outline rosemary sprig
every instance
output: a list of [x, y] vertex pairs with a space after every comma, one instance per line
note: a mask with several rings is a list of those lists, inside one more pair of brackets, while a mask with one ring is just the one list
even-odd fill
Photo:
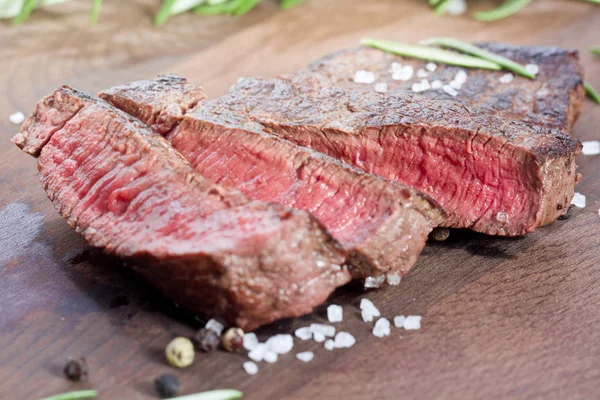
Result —
[[584, 82], [584, 86], [586, 94], [586, 95], [597, 103], [600, 104], [600, 93], [599, 93], [593, 88], [589, 82]]
[[594, 54], [598, 56], [600, 56], [600, 47], [596, 46], [593, 46], [589, 48], [589, 51]]
[[499, 65], [520, 75], [531, 79], [535, 79], [535, 75], [527, 71], [524, 66], [507, 58], [485, 50], [470, 43], [451, 38], [431, 38], [420, 42], [425, 45], [437, 45], [460, 51], [480, 58]]
[[478, 12], [473, 14], [473, 19], [486, 22], [499, 20], [510, 16], [516, 13], [529, 4], [533, 0], [507, 0], [498, 7], [488, 11]]
[[13, 22], [12, 20], [13, 25], [19, 25], [23, 23], [30, 15], [34, 8], [38, 7], [38, 0], [25, 0], [21, 9], [18, 15], [14, 17]]
[[231, 389], [222, 389], [220, 390], [216, 390], [210, 391], [189, 395], [172, 398], [169, 400], [234, 400], [242, 398], [243, 393], [237, 390]]
[[434, 14], [439, 16], [440, 15], [445, 14], [447, 10], [451, 3], [451, 1], [449, 0], [438, 0], [434, 6]]
[[94, 25], [97, 23], [99, 12], [100, 9], [102, 4], [102, 0], [93, 0], [92, 8], [89, 19], [89, 23], [90, 25]]
[[449, 51], [427, 46], [409, 45], [391, 41], [366, 38], [361, 40], [361, 44], [373, 47], [385, 51], [403, 56], [439, 62], [452, 65], [456, 65], [471, 68], [479, 68], [493, 70], [500, 70], [501, 66], [494, 62]]
[[41, 399], [42, 400], [79, 400], [95, 398], [97, 395], [97, 390], [82, 390], [80, 391], [73, 391], [55, 395]]
[[293, 7], [297, 6], [305, 2], [307, 0], [282, 0], [280, 4], [280, 8], [283, 9], [289, 9]]
[[236, 16], [240, 16], [244, 15], [256, 6], [260, 1], [261, 0], [240, 0], [238, 5], [234, 11], [233, 10], [233, 15]]
[[233, 15], [233, 13], [236, 9], [238, 5], [236, 1], [229, 1], [224, 3], [214, 4], [203, 4], [196, 7], [192, 10], [198, 15], [208, 16], [217, 15]]

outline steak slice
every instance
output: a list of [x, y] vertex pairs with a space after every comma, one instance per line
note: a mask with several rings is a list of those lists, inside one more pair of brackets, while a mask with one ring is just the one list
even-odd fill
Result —
[[243, 329], [250, 330], [281, 318], [304, 315], [325, 300], [333, 290], [351, 279], [350, 274], [343, 266], [346, 256], [317, 220], [308, 213], [258, 201], [250, 201], [241, 193], [224, 189], [201, 176], [168, 142], [142, 123], [99, 99], [63, 86], [39, 102], [36, 109], [12, 141], [31, 155], [37, 156], [41, 183], [58, 211], [91, 245], [103, 248], [110, 253], [135, 260], [135, 269], [172, 299], [196, 313], [221, 317]]
[[[405, 186], [366, 173], [308, 148], [299, 146], [263, 131], [263, 127], [250, 119], [236, 107], [230, 107], [226, 101], [204, 101], [183, 117], [176, 113], [171, 118], [181, 120], [179, 126], [169, 132], [154, 128], [165, 135], [175, 149], [182, 153], [202, 175], [223, 186], [239, 190], [254, 200], [269, 201], [313, 213], [348, 252], [354, 278], [362, 279], [372, 276], [388, 275], [388, 281], [395, 283], [411, 268], [426, 242], [429, 232], [442, 221], [441, 212], [431, 199]], [[140, 81], [109, 89], [99, 96], [136, 117], [145, 118], [146, 110], [155, 110], [153, 114], [165, 115], [180, 108], [172, 104], [190, 104], [201, 90], [177, 76], [164, 76], [152, 81]], [[176, 93], [180, 96], [179, 100], [173, 98]]]
[[406, 184], [429, 195], [440, 203], [448, 215], [445, 226], [470, 229], [488, 234], [512, 236], [524, 234], [551, 222], [567, 211], [580, 175], [576, 173], [575, 157], [581, 146], [578, 141], [558, 131], [509, 120], [451, 101], [440, 101], [401, 92], [389, 94], [378, 93], [368, 88], [340, 88], [318, 78], [281, 78], [277, 79], [244, 79], [220, 99], [221, 103], [248, 115], [275, 134], [303, 146], [308, 146], [371, 173]]
[[[508, 71], [486, 71], [439, 64], [434, 72], [427, 71], [425, 61], [397, 56], [369, 47], [363, 47], [339, 51], [316, 61], [307, 69], [299, 72], [300, 76], [321, 76], [333, 81], [335, 85], [345, 87], [368, 86], [354, 83], [353, 79], [356, 71], [365, 70], [375, 72], [377, 83], [386, 83], [389, 93], [408, 92], [412, 93], [412, 85], [423, 80], [416, 75], [419, 69], [425, 70], [427, 74], [426, 78], [430, 83], [437, 79], [446, 84], [452, 81], [459, 71], [467, 72], [467, 80], [454, 97], [440, 89], [423, 91], [418, 93], [431, 99], [457, 101], [470, 108], [476, 107], [506, 118], [568, 132], [580, 113], [585, 95], [583, 84], [583, 71], [579, 61], [578, 50], [566, 50], [554, 47], [521, 47], [498, 43], [480, 43], [480, 47], [523, 64], [535, 64], [540, 68], [537, 78], [533, 80], [517, 76], [509, 83], [501, 83], [499, 79]], [[412, 66], [414, 70], [413, 78], [407, 81], [392, 79], [393, 63]]]

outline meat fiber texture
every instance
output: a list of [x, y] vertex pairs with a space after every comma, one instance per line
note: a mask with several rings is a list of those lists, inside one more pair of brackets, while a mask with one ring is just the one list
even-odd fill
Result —
[[[180, 77], [169, 76], [150, 81], [140, 81], [109, 89], [99, 95], [108, 102], [149, 123], [157, 119], [153, 115], [168, 115], [169, 111], [183, 109], [173, 104], [199, 104], [184, 116], [173, 114], [171, 119], [180, 119], [180, 125], [171, 124], [171, 131], [155, 129], [166, 136], [176, 150], [182, 153], [203, 176], [223, 186], [240, 190], [251, 199], [274, 202], [313, 213], [348, 252], [351, 270], [355, 278], [393, 274], [404, 276], [415, 262], [432, 228], [442, 221], [441, 209], [429, 198], [400, 184], [368, 174], [308, 148], [299, 146], [263, 131], [262, 126], [247, 118], [241, 110], [218, 100], [201, 102], [201, 90]], [[150, 115], [144, 110], [154, 110]]]
[[580, 175], [576, 171], [575, 157], [582, 145], [559, 130], [503, 118], [477, 108], [470, 108], [458, 102], [434, 100], [404, 92], [378, 94], [369, 87], [341, 87], [324, 78], [305, 77], [285, 78], [271, 79], [247, 78], [233, 87], [219, 102], [242, 111], [274, 134], [303, 146], [309, 147], [366, 171], [414, 188], [430, 196], [443, 206], [448, 216], [443, 226], [469, 229], [493, 235], [514, 236], [525, 234], [553, 221], [567, 211]]
[[[539, 70], [535, 80], [517, 76], [509, 83], [501, 83], [500, 78], [509, 71], [490, 71], [437, 64], [435, 71], [428, 71], [426, 67], [429, 62], [412, 58], [401, 57], [369, 47], [363, 47], [338, 51], [316, 61], [308, 68], [298, 72], [298, 76], [316, 76], [328, 79], [336, 86], [346, 87], [374, 87], [376, 83], [385, 83], [389, 93], [412, 92], [412, 85], [426, 78], [430, 82], [438, 80], [445, 84], [449, 84], [460, 70], [467, 74], [467, 80], [457, 92], [457, 96], [452, 96], [440, 89], [429, 89], [418, 94], [434, 100], [447, 100], [460, 103], [470, 108], [477, 108], [504, 118], [568, 132], [580, 113], [585, 95], [583, 84], [583, 72], [577, 50], [568, 50], [555, 47], [529, 47], [513, 46], [501, 43], [479, 43], [480, 47], [513, 60], [524, 65], [531, 64], [538, 66]], [[393, 64], [413, 67], [414, 73], [412, 79], [405, 81], [393, 78]], [[376, 82], [372, 84], [354, 83], [354, 73], [362, 70], [374, 73]], [[421, 78], [416, 75], [419, 70], [425, 71], [425, 76]]]
[[37, 157], [41, 183], [60, 214], [92, 245], [119, 256], [135, 260], [135, 269], [172, 299], [196, 313], [225, 319], [231, 324], [250, 330], [278, 319], [306, 314], [324, 301], [333, 290], [351, 279], [350, 273], [344, 268], [345, 254], [317, 220], [308, 213], [258, 201], [249, 201], [242, 193], [226, 190], [204, 178], [163, 138], [142, 123], [99, 99], [63, 86], [39, 102], [33, 115], [29, 117], [13, 140], [24, 151]]

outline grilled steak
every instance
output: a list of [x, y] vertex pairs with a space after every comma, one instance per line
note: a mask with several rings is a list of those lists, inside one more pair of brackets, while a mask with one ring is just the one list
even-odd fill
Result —
[[[397, 283], [415, 262], [432, 228], [441, 222], [441, 213], [429, 198], [402, 185], [368, 174], [308, 148], [299, 146], [264, 132], [262, 126], [252, 121], [236, 106], [217, 100], [203, 102], [182, 118], [179, 110], [199, 99], [200, 89], [176, 76], [165, 76], [152, 81], [135, 82], [108, 90], [99, 96], [132, 115], [152, 122], [156, 115], [167, 115], [171, 109], [175, 111], [170, 120], [181, 119], [181, 125], [168, 132], [155, 126], [156, 131], [164, 134], [174, 147], [183, 154], [203, 176], [226, 187], [238, 189], [252, 199], [276, 202], [283, 205], [312, 212], [349, 253], [355, 279], [388, 274], [388, 282]], [[154, 110], [151, 114], [144, 110]]]
[[43, 187], [59, 212], [92, 245], [103, 248], [109, 253], [136, 260], [136, 270], [175, 301], [197, 313], [223, 317], [237, 326], [250, 330], [280, 318], [306, 314], [326, 299], [333, 290], [351, 279], [349, 272], [342, 267], [345, 257], [339, 246], [309, 213], [257, 201], [249, 201], [242, 193], [226, 190], [202, 177], [168, 142], [142, 123], [101, 100], [63, 86], [41, 101], [13, 141], [26, 152], [38, 157], [38, 167]]
[[221, 104], [247, 114], [275, 134], [303, 146], [308, 146], [371, 173], [406, 184], [431, 196], [440, 203], [448, 214], [444, 226], [470, 229], [494, 235], [521, 235], [551, 222], [567, 211], [576, 184], [580, 177], [576, 172], [575, 156], [581, 147], [578, 142], [559, 131], [509, 120], [451, 101], [440, 101], [401, 92], [390, 94], [377, 93], [369, 88], [342, 88], [320, 78], [244, 79], [219, 100]]
[[[354, 83], [353, 79], [356, 71], [363, 70], [374, 72], [378, 83], [386, 83], [389, 93], [410, 92], [413, 84], [422, 80], [416, 75], [419, 69], [425, 70], [427, 81], [441, 80], [445, 85], [451, 82], [459, 71], [464, 70], [469, 77], [454, 97], [440, 89], [423, 91], [418, 93], [431, 99], [457, 101], [470, 108], [475, 107], [495, 114], [499, 116], [545, 127], [560, 129], [566, 134], [579, 115], [585, 95], [583, 85], [583, 72], [579, 62], [578, 51], [551, 47], [520, 47], [497, 43], [484, 43], [478, 45], [489, 51], [499, 54], [525, 65], [534, 64], [540, 68], [536, 80], [516, 76], [511, 83], [501, 83], [500, 78], [508, 71], [485, 71], [438, 64], [435, 71], [426, 71], [426, 61], [396, 56], [373, 48], [365, 47], [339, 51], [314, 62], [308, 69], [298, 72], [299, 76], [321, 76], [333, 81], [336, 86], [347, 87], [368, 86]], [[405, 81], [392, 79], [392, 71], [399, 64], [412, 66], [414, 71], [412, 79]]]

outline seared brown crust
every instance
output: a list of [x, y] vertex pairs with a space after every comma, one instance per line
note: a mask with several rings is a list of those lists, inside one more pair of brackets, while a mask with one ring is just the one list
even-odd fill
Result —
[[[418, 94], [431, 99], [456, 101], [470, 108], [476, 107], [499, 116], [547, 128], [560, 129], [566, 134], [579, 115], [584, 97], [583, 74], [577, 50], [566, 50], [554, 47], [521, 47], [498, 43], [480, 43], [481, 47], [514, 60], [522, 64], [535, 64], [539, 66], [539, 72], [535, 81], [516, 76], [511, 83], [500, 83], [499, 78], [508, 71], [485, 71], [438, 64], [435, 72], [427, 71], [426, 79], [430, 82], [438, 79], [447, 84], [452, 80], [458, 71], [463, 70], [468, 74], [468, 79], [459, 91], [457, 96], [453, 97], [441, 90], [427, 90]], [[372, 87], [372, 85], [358, 84], [353, 82], [354, 73], [360, 69], [375, 72], [377, 82], [386, 83], [391, 93], [404, 92], [411, 92], [412, 84], [421, 80], [415, 74], [420, 69], [425, 69], [427, 62], [420, 60], [397, 56], [372, 48], [362, 47], [339, 51], [326, 56], [316, 61], [308, 68], [299, 72], [300, 76], [320, 76], [332, 81], [336, 85], [344, 87]], [[392, 79], [391, 67], [393, 62], [414, 66], [414, 78], [406, 82]]]
[[[338, 144], [366, 134], [373, 136], [412, 134], [419, 132], [442, 139], [450, 135], [460, 141], [475, 143], [480, 142], [506, 152], [512, 152], [522, 163], [523, 170], [532, 180], [532, 189], [539, 197], [535, 221], [506, 230], [492, 221], [474, 221], [471, 228], [491, 234], [510, 235], [519, 235], [551, 222], [566, 212], [578, 179], [574, 157], [580, 149], [580, 143], [559, 131], [499, 117], [483, 110], [467, 107], [457, 102], [433, 100], [399, 91], [389, 94], [376, 93], [369, 87], [364, 88], [353, 86], [342, 88], [323, 79], [298, 77], [274, 79], [245, 79], [229, 91], [220, 101], [244, 108], [249, 115], [276, 134], [305, 146], [313, 146], [313, 142], [330, 143], [317, 148], [339, 158]], [[361, 160], [346, 154], [343, 159], [361, 168]], [[385, 153], [388, 149], [376, 149]]]

